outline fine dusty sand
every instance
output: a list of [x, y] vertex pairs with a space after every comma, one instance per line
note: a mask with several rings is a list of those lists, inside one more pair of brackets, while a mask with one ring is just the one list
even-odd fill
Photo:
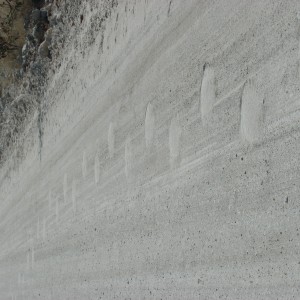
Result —
[[36, 115], [26, 131], [26, 156], [16, 164], [17, 150], [0, 170], [0, 299], [273, 299], [299, 299], [300, 291], [300, 206], [299, 202], [300, 188], [300, 2], [296, 0], [227, 0], [223, 1], [177, 0], [121, 0], [107, 21], [103, 37], [99, 34], [94, 43], [88, 44], [89, 30], [93, 29], [93, 14], [101, 8], [101, 4], [90, 6], [88, 1], [82, 6], [83, 22], [80, 31], [70, 28], [70, 36], [74, 39], [64, 51], [64, 59], [54, 75], [43, 101], [49, 105], [41, 136]]

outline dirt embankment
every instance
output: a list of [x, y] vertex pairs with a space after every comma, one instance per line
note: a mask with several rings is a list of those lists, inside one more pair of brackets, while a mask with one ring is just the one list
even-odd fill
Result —
[[29, 12], [32, 6], [32, 0], [0, 0], [0, 88], [2, 89], [9, 85], [13, 79], [13, 75], [20, 66], [21, 62], [21, 50], [25, 40], [26, 34], [24, 26], [24, 20], [26, 16]]
[[[65, 59], [69, 60], [69, 50], [74, 48], [79, 49], [78, 53], [84, 57], [88, 44], [89, 48], [95, 42], [95, 37], [104, 30], [106, 21], [109, 17], [113, 8], [117, 6], [118, 0], [105, 0], [99, 4], [97, 0], [90, 1], [74, 0], [21, 0], [21, 2], [13, 2], [18, 0], [0, 0], [6, 10], [1, 10], [3, 14], [1, 20], [11, 19], [9, 24], [2, 28], [2, 35], [4, 40], [9, 40], [14, 47], [3, 52], [3, 56], [0, 60], [0, 165], [10, 154], [10, 149], [18, 150], [17, 157], [22, 157], [22, 147], [15, 146], [24, 144], [24, 129], [29, 121], [33, 119], [33, 115], [38, 115], [39, 138], [42, 149], [43, 123], [48, 107], [52, 104], [43, 102], [44, 94], [51, 79], [65, 64]], [[101, 5], [101, 9], [95, 13], [89, 23], [89, 28], [83, 26], [83, 22], [93, 11], [94, 5]], [[81, 38], [77, 38], [78, 33], [84, 31]], [[14, 17], [10, 17], [12, 8], [14, 12]], [[11, 6], [12, 2], [16, 5], [14, 10]], [[99, 52], [103, 50], [101, 45]], [[64, 71], [60, 72], [63, 77]]]
[[[0, 62], [0, 161], [2, 160], [5, 149], [8, 149], [22, 132], [24, 122], [32, 112], [38, 108], [37, 97], [38, 93], [41, 89], [47, 73], [43, 71], [45, 69], [49, 60], [43, 64], [44, 68], [39, 65], [41, 59], [40, 50], [40, 46], [46, 38], [45, 33], [49, 29], [49, 25], [47, 5], [49, 6], [52, 1], [48, 0], [0, 0]], [[46, 53], [42, 59], [46, 59], [50, 56], [48, 48], [43, 50]]]

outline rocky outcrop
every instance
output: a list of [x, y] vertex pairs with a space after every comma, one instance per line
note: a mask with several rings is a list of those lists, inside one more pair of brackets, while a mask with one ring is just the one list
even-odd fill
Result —
[[[82, 48], [82, 53], [86, 50], [86, 46], [78, 45], [78, 39], [74, 38], [76, 34], [76, 30], [82, 30], [83, 14], [79, 13], [83, 6], [79, 0], [73, 1], [59, 1], [47, 0], [45, 1], [33, 1], [33, 9], [25, 15], [25, 20], [24, 27], [26, 31], [25, 43], [20, 51], [21, 69], [15, 68], [14, 75], [9, 82], [10, 84], [2, 88], [0, 96], [1, 107], [10, 110], [10, 105], [7, 105], [7, 99], [14, 99], [20, 94], [26, 94], [28, 101], [32, 101], [26, 106], [32, 108], [16, 120], [6, 120], [5, 115], [0, 112], [0, 140], [1, 144], [6, 146], [1, 148], [0, 157], [0, 165], [5, 159], [6, 155], [5, 153], [6, 149], [8, 156], [16, 140], [22, 140], [22, 131], [25, 129], [26, 123], [37, 111], [40, 115], [39, 119], [42, 119], [50, 103], [40, 103], [43, 97], [43, 93], [47, 90], [47, 86], [56, 70], [61, 64], [62, 54], [71, 42], [77, 48]], [[105, 0], [102, 4], [102, 9], [96, 15], [90, 24], [91, 28], [87, 31], [88, 45], [91, 46], [94, 42], [96, 35], [105, 28], [105, 21], [110, 15], [112, 10], [117, 4], [116, 0]], [[70, 30], [77, 28], [73, 32], [73, 36], [70, 36]], [[3, 127], [1, 124], [12, 124], [8, 126]], [[8, 115], [14, 118], [13, 114]]]

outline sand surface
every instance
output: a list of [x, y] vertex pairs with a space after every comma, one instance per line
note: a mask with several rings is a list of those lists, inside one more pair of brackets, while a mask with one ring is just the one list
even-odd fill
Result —
[[130, 0], [119, 2], [106, 23], [104, 35], [99, 34], [93, 44], [89, 45], [89, 31], [95, 21], [93, 16], [102, 6], [91, 7], [87, 1], [81, 9], [84, 16], [81, 31], [69, 33], [76, 38], [65, 50], [63, 62], [54, 75], [43, 101], [51, 104], [43, 123], [42, 140], [36, 115], [26, 131], [27, 152], [20, 164], [15, 163], [16, 152], [0, 170], [0, 299], [79, 299], [300, 299], [300, 77], [300, 2], [296, 0], [227, 0], [223, 1], [177, 0]]

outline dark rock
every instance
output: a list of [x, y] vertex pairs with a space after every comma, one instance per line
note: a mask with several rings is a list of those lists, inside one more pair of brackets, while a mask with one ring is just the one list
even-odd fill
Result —
[[34, 9], [31, 14], [31, 20], [35, 23], [39, 21], [41, 16], [41, 13], [39, 9]]
[[33, 36], [37, 41], [41, 42], [44, 38], [44, 28], [39, 24], [37, 25], [33, 28]]
[[30, 41], [28, 42], [34, 45], [36, 44], [34, 37], [32, 34], [28, 34], [27, 36], [27, 40]]
[[45, 3], [45, 0], [32, 0], [34, 7], [39, 8], [43, 7]]
[[44, 9], [41, 9], [40, 12], [40, 18], [42, 22], [46, 22], [47, 24], [48, 20], [48, 11]]

